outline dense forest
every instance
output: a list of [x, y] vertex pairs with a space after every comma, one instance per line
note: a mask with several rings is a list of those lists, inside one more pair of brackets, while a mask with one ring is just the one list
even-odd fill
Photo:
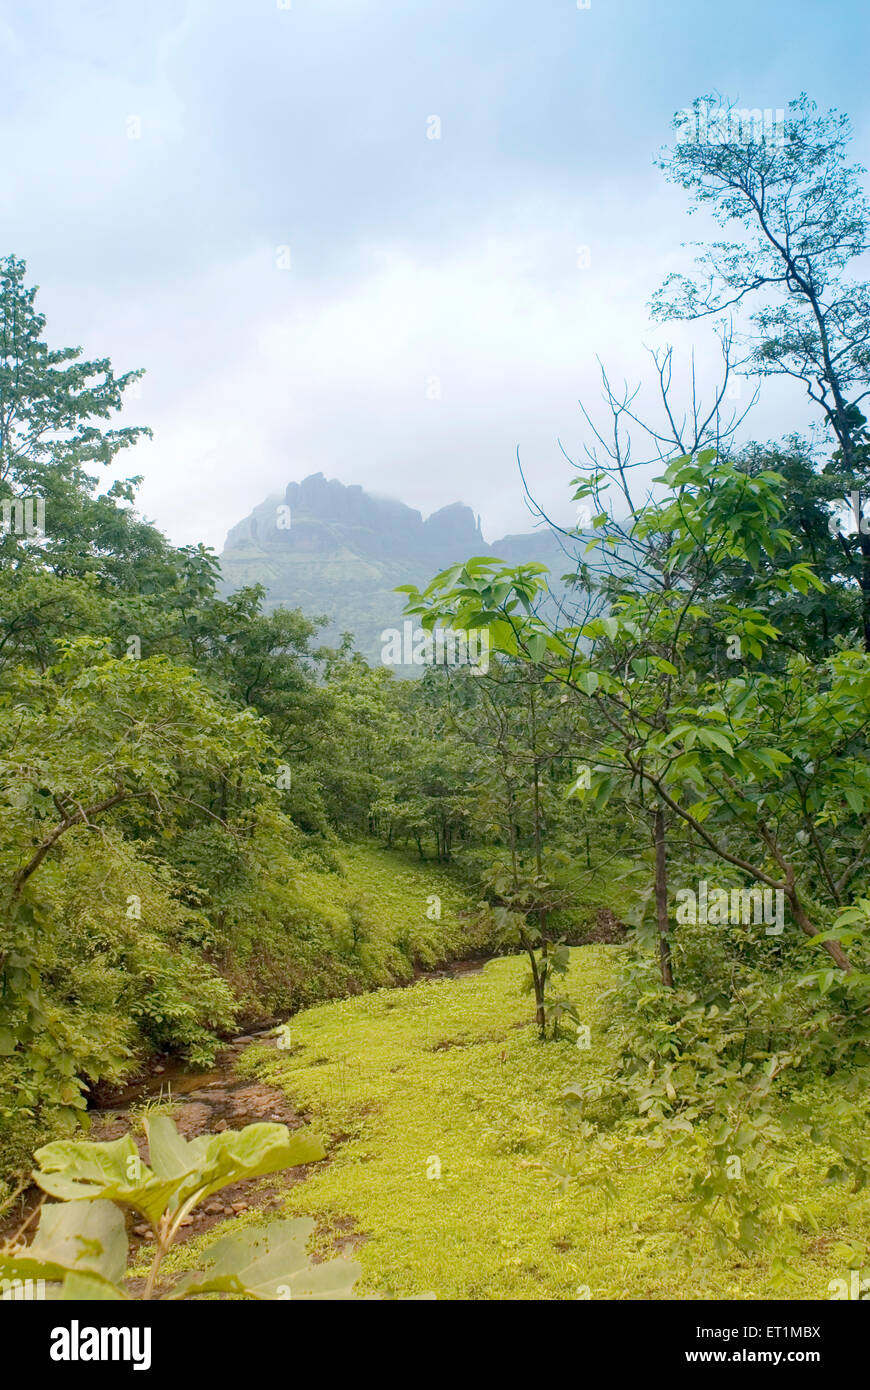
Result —
[[[136, 511], [137, 475], [101, 488], [100, 476], [148, 431], [116, 421], [137, 372], [116, 376], [109, 360], [53, 346], [23, 259], [0, 262], [0, 1179], [8, 1273], [69, 1281], [69, 1297], [103, 1297], [86, 1280], [119, 1284], [120, 1274], [21, 1252], [32, 1235], [29, 1170], [51, 1196], [125, 1201], [158, 1229], [164, 1208], [133, 1192], [142, 1172], [110, 1177], [87, 1133], [95, 1097], [172, 1060], [206, 1072], [228, 1038], [258, 1026], [279, 1030], [246, 1064], [305, 1104], [324, 1133], [359, 1135], [365, 1106], [317, 1090], [316, 1058], [365, 1025], [394, 1072], [405, 1064], [398, 1029], [419, 998], [460, 999], [468, 1017], [425, 1053], [427, 1087], [470, 1087], [452, 1031], [478, 1027], [492, 1058], [479, 1084], [482, 1133], [522, 1189], [604, 1210], [618, 1233], [623, 1184], [666, 1171], [684, 1195], [640, 1292], [671, 1297], [689, 1275], [727, 1297], [724, 1269], [748, 1271], [741, 1295], [819, 1296], [868, 1262], [870, 713], [870, 287], [855, 277], [870, 227], [863, 172], [851, 163], [848, 123], [800, 98], [789, 107], [784, 140], [676, 141], [662, 159], [662, 173], [725, 229], [702, 248], [696, 275], [670, 278], [653, 301], [661, 321], [692, 321], [720, 333], [722, 380], [708, 400], [669, 350], [649, 359], [660, 408], [651, 416], [603, 370], [601, 402], [583, 402], [587, 454], [559, 460], [578, 526], [553, 528], [563, 567], [463, 556], [426, 586], [405, 585], [406, 613], [423, 637], [423, 678], [405, 681], [355, 652], [352, 634], [329, 648], [318, 638], [328, 616], [280, 607], [266, 613], [257, 584], [221, 598], [217, 558], [204, 546], [175, 547]], [[735, 402], [775, 375], [801, 382], [817, 416], [814, 430], [751, 443]], [[206, 1196], [226, 1181], [319, 1160], [327, 1150], [259, 1135], [278, 1149], [189, 1189]], [[437, 1272], [409, 1247], [381, 1283], [391, 1294], [446, 1296]], [[361, 1167], [323, 1174], [332, 1213], [349, 1206]], [[495, 959], [481, 974], [393, 990], [440, 966]], [[152, 1185], [173, 1146], [162, 1114], [151, 1122]], [[293, 1070], [280, 1028], [297, 1020], [310, 1068]], [[281, 1297], [237, 1275], [190, 1289]], [[821, 1285], [802, 1284], [801, 1257], [823, 1232]], [[459, 661], [443, 633], [477, 634], [476, 660]], [[527, 1048], [525, 1065], [507, 1078], [511, 1037]], [[368, 1233], [389, 1219], [369, 1191]], [[316, 1215], [300, 1182], [291, 1210]], [[138, 1153], [118, 1138], [111, 1163]], [[363, 1286], [379, 1286], [363, 1257]]]

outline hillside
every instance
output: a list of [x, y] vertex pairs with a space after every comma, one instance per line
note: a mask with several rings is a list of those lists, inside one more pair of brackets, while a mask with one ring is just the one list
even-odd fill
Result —
[[[580, 1052], [570, 1036], [542, 1047], [535, 1034], [523, 981], [526, 965], [516, 957], [496, 960], [459, 978], [423, 981], [409, 990], [380, 991], [308, 1009], [292, 1019], [288, 1048], [254, 1045], [241, 1061], [241, 1072], [276, 1087], [328, 1138], [329, 1159], [285, 1190], [283, 1211], [316, 1218], [322, 1252], [340, 1251], [360, 1261], [367, 1290], [406, 1296], [432, 1290], [441, 1299], [527, 1300], [750, 1299], [783, 1296], [776, 1279], [777, 1258], [788, 1246], [782, 1230], [755, 1254], [715, 1247], [709, 1227], [697, 1220], [687, 1188], [684, 1149], [650, 1144], [628, 1120], [599, 1108], [579, 1138], [561, 1099], [568, 1086], [605, 1083], [617, 1063], [622, 1038], [603, 1001], [624, 953], [618, 946], [592, 945], [573, 948], [567, 986], [591, 1032], [591, 1047]], [[825, 1155], [791, 1140], [789, 1194], [799, 1193], [807, 1215], [788, 1298], [823, 1299], [839, 1271], [837, 1247], [867, 1223], [868, 1193], [851, 1194], [824, 1181]]]
[[[569, 565], [558, 539], [548, 530], [506, 536], [490, 544], [483, 538], [479, 520], [467, 505], [454, 503], [424, 519], [420, 512], [399, 501], [373, 496], [357, 485], [347, 486], [320, 473], [289, 484], [283, 496], [268, 498], [229, 531], [221, 558], [223, 593], [258, 582], [266, 588], [266, 610], [281, 606], [302, 609], [307, 616], [324, 615], [329, 620], [321, 639], [333, 644], [345, 630], [352, 632], [361, 651], [372, 664], [380, 663], [384, 629], [401, 627], [403, 598], [394, 592], [396, 586], [408, 583], [422, 584], [448, 565], [475, 555], [491, 554], [511, 563], [534, 561], [548, 565], [557, 580]], [[398, 668], [399, 674], [410, 675], [420, 668]]]

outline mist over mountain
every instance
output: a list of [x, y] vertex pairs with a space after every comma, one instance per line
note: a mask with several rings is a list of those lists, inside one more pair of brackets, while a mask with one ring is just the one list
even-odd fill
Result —
[[567, 568], [566, 557], [554, 535], [547, 529], [504, 537], [491, 543], [484, 541], [479, 519], [465, 503], [451, 503], [424, 519], [420, 512], [397, 500], [372, 495], [358, 485], [347, 485], [318, 473], [288, 484], [284, 494], [267, 498], [229, 531], [220, 560], [225, 594], [243, 585], [261, 583], [266, 590], [266, 607], [300, 607], [307, 616], [325, 615], [329, 621], [321, 636], [328, 643], [336, 642], [345, 630], [353, 633], [359, 650], [373, 663], [381, 661], [382, 631], [401, 626], [404, 597], [394, 592], [396, 585], [428, 582], [439, 570], [475, 555], [494, 555], [510, 563], [535, 561], [548, 565], [556, 578]]

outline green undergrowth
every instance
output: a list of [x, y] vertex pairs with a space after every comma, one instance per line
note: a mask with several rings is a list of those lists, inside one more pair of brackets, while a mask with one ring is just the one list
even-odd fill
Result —
[[308, 1010], [293, 1019], [283, 1050], [255, 1046], [242, 1059], [242, 1069], [282, 1088], [294, 1105], [327, 1140], [331, 1156], [285, 1194], [286, 1212], [315, 1216], [324, 1252], [355, 1238], [367, 1289], [404, 1295], [430, 1290], [447, 1299], [559, 1299], [826, 1298], [829, 1280], [843, 1276], [843, 1247], [868, 1229], [868, 1197], [823, 1184], [824, 1158], [817, 1150], [795, 1146], [793, 1180], [807, 1219], [801, 1229], [802, 1253], [786, 1292], [772, 1280], [773, 1248], [760, 1255], [713, 1258], [703, 1225], [690, 1215], [689, 1176], [673, 1150], [654, 1151], [621, 1120], [606, 1132], [590, 1181], [562, 1189], [549, 1171], [582, 1142], [571, 1134], [560, 1096], [567, 1083], [608, 1073], [615, 1063], [605, 1000], [621, 947], [590, 946], [573, 949], [567, 987], [592, 1035], [590, 1050], [580, 1052], [570, 1039], [541, 1045], [530, 1021], [530, 1001], [521, 989], [525, 966], [516, 957], [491, 961], [482, 972], [447, 981], [426, 981], [406, 990], [385, 990]]
[[350, 843], [329, 854], [329, 867], [312, 857], [294, 870], [291, 901], [280, 916], [263, 925], [245, 952], [237, 953], [228, 969], [246, 1015], [289, 1012], [307, 1004], [411, 980], [417, 969], [489, 949], [490, 943], [472, 919], [472, 902], [458, 876], [438, 865], [417, 863], [409, 854], [364, 843]]
[[[44, 982], [53, 1027], [73, 1030], [81, 1074], [91, 1083], [120, 1081], [139, 1070], [151, 1055], [171, 1053], [186, 1058], [193, 1067], [208, 1068], [220, 1046], [220, 1039], [262, 1020], [287, 1015], [304, 1006], [414, 979], [415, 970], [491, 948], [467, 890], [455, 872], [370, 843], [347, 843], [309, 851], [290, 859], [286, 880], [263, 887], [262, 915], [211, 941], [208, 953], [180, 938], [170, 946], [139, 935], [133, 970], [131, 950], [118, 957], [114, 937], [82, 929], [64, 938], [65, 954], [58, 948], [46, 966]], [[40, 1143], [67, 1131], [52, 1112], [24, 1096], [11, 1060], [2, 1057], [0, 1068], [0, 1201], [30, 1165], [32, 1152]], [[51, 1050], [55, 1042], [47, 1033], [40, 1047]]]

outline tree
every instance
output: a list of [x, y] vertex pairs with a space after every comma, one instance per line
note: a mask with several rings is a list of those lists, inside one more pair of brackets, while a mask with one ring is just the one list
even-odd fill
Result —
[[561, 703], [558, 689], [537, 669], [517, 660], [492, 661], [487, 675], [463, 677], [471, 697], [455, 723], [468, 748], [474, 750], [476, 802], [471, 818], [479, 840], [496, 847], [484, 877], [484, 891], [501, 941], [522, 948], [530, 963], [529, 985], [535, 1001], [536, 1024], [543, 1040], [551, 1023], [555, 1037], [561, 1016], [577, 1017], [567, 999], [552, 996], [553, 977], [566, 973], [568, 958], [556, 914], [568, 906], [570, 898], [553, 883], [554, 869], [568, 861], [560, 850], [558, 834], [564, 814], [564, 766], [576, 737], [575, 714]]
[[[803, 94], [789, 105], [784, 133], [768, 132], [757, 138], [707, 140], [703, 117], [718, 101], [712, 96], [695, 99], [688, 135], [685, 114], [674, 118], [680, 137], [659, 162], [667, 177], [688, 191], [698, 206], [709, 208], [719, 225], [744, 229], [741, 240], [713, 242], [698, 258], [699, 276], [670, 275], [653, 299], [653, 310], [659, 318], [693, 320], [727, 315], [746, 306], [751, 310], [743, 337], [747, 350], [744, 366], [757, 375], [784, 375], [800, 381], [833, 433], [837, 447], [829, 470], [836, 474], [844, 502], [870, 489], [870, 440], [861, 406], [870, 393], [870, 285], [849, 272], [870, 245], [870, 207], [859, 180], [865, 168], [847, 161], [851, 130], [847, 117], [834, 111], [818, 116], [815, 105]], [[848, 556], [861, 556], [853, 569], [862, 593], [862, 627], [865, 650], [870, 651], [870, 524], [864, 530], [860, 500], [856, 541], [842, 541]]]
[[[25, 287], [26, 263], [10, 255], [0, 260], [0, 487], [15, 498], [33, 492], [45, 501], [46, 509], [58, 509], [51, 522], [52, 534], [62, 534], [66, 499], [71, 489], [76, 494], [88, 479], [85, 469], [94, 462], [106, 465], [150, 430], [141, 427], [101, 428], [95, 421], [105, 420], [121, 407], [124, 391], [143, 374], [139, 369], [115, 378], [109, 359], [81, 360], [81, 348], [51, 349], [43, 339], [45, 318], [35, 310], [36, 287]], [[118, 483], [108, 495], [114, 499], [124, 498], [126, 485]], [[117, 510], [103, 507], [102, 518], [117, 521]], [[79, 535], [83, 548], [91, 537]], [[99, 519], [95, 508], [94, 523]]]
[[[104, 967], [111, 956], [110, 933], [128, 926], [144, 939], [169, 927], [186, 962], [188, 1022], [192, 1025], [213, 1020], [225, 1027], [232, 1019], [231, 995], [224, 985], [213, 991], [214, 973], [180, 947], [186, 915], [165, 860], [189, 821], [221, 823], [236, 840], [239, 861], [255, 828], [257, 802], [274, 802], [278, 795], [264, 774], [275, 756], [265, 727], [251, 711], [236, 710], [215, 699], [194, 674], [160, 657], [140, 661], [112, 658], [96, 640], [70, 642], [58, 662], [43, 675], [24, 672], [0, 719], [0, 802], [3, 812], [0, 876], [4, 921], [0, 937], [0, 1056], [17, 1062], [23, 1079], [38, 1075], [40, 1096], [74, 1110], [84, 1106], [76, 1066], [96, 1052], [88, 1032], [60, 1023], [53, 1036], [40, 976], [57, 968], [52, 947], [78, 914], [85, 938], [92, 932], [101, 945]], [[235, 789], [235, 812], [209, 808], [209, 789], [226, 781]], [[155, 956], [142, 967], [151, 992], [164, 962]], [[138, 955], [135, 941], [124, 946], [130, 975]], [[131, 893], [137, 906], [134, 921], [128, 913]], [[89, 901], [86, 885], [94, 882], [97, 897]], [[73, 962], [61, 962], [61, 981]], [[188, 1040], [204, 1039], [193, 1027]], [[138, 1011], [149, 1011], [140, 996]]]
[[[474, 560], [437, 576], [424, 592], [411, 594], [409, 609], [430, 623], [487, 624], [494, 649], [536, 665], [544, 675], [593, 701], [605, 731], [589, 791], [601, 809], [626, 775], [637, 786], [645, 786], [663, 811], [679, 819], [716, 858], [784, 895], [801, 930], [823, 947], [843, 971], [851, 968], [837, 936], [816, 919], [813, 872], [794, 851], [799, 829], [817, 848], [816, 867], [830, 891], [828, 915], [860, 867], [866, 848], [864, 808], [870, 804], [866, 743], [870, 711], [870, 680], [863, 657], [844, 652], [821, 666], [811, 682], [805, 661], [797, 659], [781, 678], [751, 669], [777, 635], [762, 608], [737, 607], [717, 592], [721, 562], [738, 559], [756, 569], [761, 552], [774, 553], [784, 542], [778, 523], [782, 508], [778, 476], [767, 474], [752, 478], [710, 450], [674, 460], [663, 477], [670, 494], [640, 510], [633, 520], [639, 538], [655, 540], [663, 579], [657, 586], [625, 580], [624, 594], [610, 613], [577, 626], [550, 626], [531, 611], [535, 588], [544, 582], [527, 567], [511, 570], [495, 560]], [[730, 675], [711, 671], [707, 659], [711, 630], [723, 643], [734, 639], [747, 660]], [[802, 592], [820, 583], [806, 566], [799, 564], [768, 582]], [[743, 842], [735, 847], [729, 839], [736, 828]], [[656, 846], [662, 842], [661, 823], [656, 821]], [[670, 969], [663, 953], [663, 977]]]

